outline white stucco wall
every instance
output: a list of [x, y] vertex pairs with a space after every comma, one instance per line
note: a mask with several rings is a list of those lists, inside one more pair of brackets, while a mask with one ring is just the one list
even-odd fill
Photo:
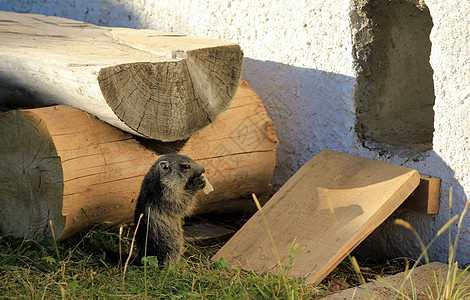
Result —
[[[261, 1], [235, 0], [231, 1], [181, 0], [88, 0], [0, 0], [0, 10], [61, 16], [101, 25], [156, 29], [183, 33], [194, 36], [229, 40], [240, 44], [245, 54], [243, 77], [260, 96], [274, 122], [279, 139], [278, 161], [274, 179], [275, 185], [280, 186], [301, 166], [322, 149], [326, 148], [372, 158], [416, 169], [422, 173], [442, 178], [440, 215], [435, 216], [423, 215], [407, 211], [400, 211], [395, 214], [413, 224], [427, 242], [448, 219], [448, 198], [450, 186], [454, 191], [453, 213], [459, 213], [470, 193], [470, 50], [470, 2], [453, 0], [426, 0], [434, 24], [431, 35], [432, 48], [430, 60], [434, 73], [435, 109], [433, 150], [416, 157], [403, 152], [382, 155], [361, 146], [354, 131], [355, 119], [354, 89], [356, 81], [352, 52], [352, 31], [351, 14], [354, 0], [300, 1], [293, 0], [275, 1]], [[417, 256], [419, 249], [413, 237], [407, 232], [387, 222], [367, 240], [364, 252], [387, 253], [391, 255]], [[466, 218], [458, 258], [462, 265], [470, 263], [470, 224]], [[436, 243], [431, 252], [431, 260], [447, 261], [447, 239], [444, 235]]]

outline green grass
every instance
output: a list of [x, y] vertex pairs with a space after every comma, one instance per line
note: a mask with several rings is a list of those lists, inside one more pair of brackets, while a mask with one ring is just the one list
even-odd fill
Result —
[[[435, 274], [436, 293], [427, 290], [428, 299], [460, 299], [469, 297], [470, 276], [467, 268], [459, 277], [456, 272], [457, 268], [455, 258], [463, 219], [468, 209], [468, 203], [461, 214], [449, 218], [449, 222], [442, 227], [431, 242], [426, 247], [409, 223], [402, 220], [396, 223], [413, 231], [419, 240], [423, 253], [410, 269], [397, 261], [390, 265], [382, 264], [377, 271], [357, 264], [354, 259], [343, 261], [320, 285], [308, 285], [301, 279], [290, 277], [288, 273], [290, 266], [286, 266], [280, 275], [249, 272], [228, 265], [224, 259], [214, 262], [209, 259], [219, 250], [220, 245], [202, 246], [186, 244], [187, 248], [179, 264], [160, 267], [149, 257], [144, 266], [131, 264], [125, 269], [127, 257], [123, 255], [120, 260], [118, 254], [121, 248], [123, 253], [130, 253], [134, 230], [133, 226], [116, 227], [98, 226], [85, 233], [79, 234], [62, 243], [41, 244], [31, 239], [0, 235], [0, 299], [16, 298], [41, 299], [60, 298], [69, 299], [110, 298], [139, 299], [143, 298], [160, 299], [316, 299], [339, 290], [358, 285], [378, 276], [397, 273], [405, 269], [407, 275], [401, 288], [396, 290], [397, 299], [416, 299], [415, 295], [406, 295], [403, 289], [410, 275], [422, 260], [428, 261], [427, 252], [429, 247], [443, 232], [451, 230], [451, 224], [457, 221], [457, 233], [454, 242], [449, 239], [449, 268], [447, 274]], [[293, 244], [291, 264], [295, 264], [295, 248]], [[117, 253], [116, 257], [107, 257], [107, 253]], [[371, 294], [369, 300], [375, 297]]]
[[[62, 243], [46, 245], [24, 238], [14, 238], [10, 236], [0, 236], [0, 298], [27, 298], [36, 299], [63, 298], [122, 298], [191, 299], [305, 299], [318, 298], [327, 294], [330, 290], [306, 284], [300, 279], [248, 272], [230, 266], [223, 260], [211, 262], [209, 258], [218, 250], [219, 246], [201, 247], [187, 244], [187, 250], [178, 264], [166, 266], [160, 269], [150, 264], [146, 266], [129, 265], [125, 275], [124, 288], [122, 284], [123, 272], [118, 260], [111, 262], [102, 249], [110, 249], [119, 253], [119, 228], [108, 228], [101, 226], [81, 235], [76, 236]], [[133, 230], [129, 225], [123, 229], [122, 242], [123, 252], [129, 252]]]
[[[424, 258], [425, 262], [429, 264], [428, 250], [431, 246], [444, 232], [448, 231], [448, 241], [449, 251], [447, 264], [448, 268], [446, 274], [434, 274], [434, 286], [427, 289], [426, 292], [428, 299], [451, 300], [470, 299], [470, 277], [469, 270], [470, 266], [468, 266], [458, 275], [458, 263], [456, 260], [456, 256], [458, 245], [463, 228], [462, 225], [470, 205], [470, 199], [466, 200], [463, 210], [460, 214], [453, 215], [452, 209], [453, 195], [453, 191], [451, 187], [449, 198], [449, 221], [442, 226], [426, 247], [421, 238], [414, 228], [406, 221], [398, 219], [395, 223], [406, 228], [411, 231], [418, 241], [421, 247], [422, 253], [418, 258], [412, 268], [404, 270], [406, 275], [402, 284], [396, 295], [395, 299], [415, 299], [416, 290], [412, 289], [412, 295], [406, 294], [403, 289], [407, 282], [411, 277], [411, 275], [419, 263]], [[452, 241], [452, 226], [457, 220], [457, 231]]]

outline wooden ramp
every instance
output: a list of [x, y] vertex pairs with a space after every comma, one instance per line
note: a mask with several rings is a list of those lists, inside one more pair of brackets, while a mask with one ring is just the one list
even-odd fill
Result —
[[[413, 191], [418, 186], [420, 179], [418, 172], [414, 170], [369, 159], [327, 150], [323, 150], [300, 169], [262, 208], [272, 234], [282, 265], [289, 265], [289, 258], [298, 254], [293, 263], [288, 275], [306, 278], [308, 283], [318, 283], [333, 270], [345, 257], [397, 208]], [[229, 264], [236, 265], [249, 270], [264, 270], [277, 272], [279, 270], [273, 247], [261, 214], [257, 212], [212, 259], [216, 260], [224, 256]], [[297, 249], [292, 256], [288, 254], [293, 245], [297, 245]]]

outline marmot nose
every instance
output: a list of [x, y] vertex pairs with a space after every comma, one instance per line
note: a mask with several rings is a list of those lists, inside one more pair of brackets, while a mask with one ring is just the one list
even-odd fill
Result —
[[199, 174], [199, 176], [203, 174], [204, 172], [205, 174], [205, 169], [202, 165], [198, 165], [197, 169], [195, 169], [196, 174]]
[[201, 164], [197, 163], [196, 164], [194, 167], [195, 174], [196, 173], [201, 173], [199, 174], [205, 173], [205, 169]]

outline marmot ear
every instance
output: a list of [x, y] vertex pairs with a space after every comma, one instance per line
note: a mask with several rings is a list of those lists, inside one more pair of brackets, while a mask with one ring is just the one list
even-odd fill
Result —
[[160, 168], [164, 170], [168, 170], [170, 166], [169, 162], [167, 161], [161, 161], [159, 164]]

